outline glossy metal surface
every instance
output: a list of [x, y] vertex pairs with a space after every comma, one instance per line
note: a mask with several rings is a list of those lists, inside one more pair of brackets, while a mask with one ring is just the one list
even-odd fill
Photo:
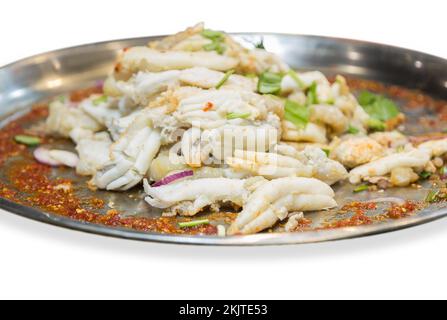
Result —
[[[447, 99], [447, 61], [426, 54], [399, 48], [364, 42], [341, 39], [307, 36], [270, 34], [237, 34], [238, 39], [247, 44], [258, 41], [263, 37], [266, 48], [277, 53], [295, 69], [317, 69], [329, 74], [339, 73], [359, 78], [374, 80], [420, 90], [436, 98]], [[26, 109], [33, 103], [71, 90], [88, 86], [105, 77], [111, 69], [120, 48], [144, 44], [158, 37], [150, 37], [93, 44], [46, 53], [11, 64], [0, 69], [0, 126], [10, 119], [9, 115], [14, 115]], [[77, 230], [105, 235], [138, 240], [204, 245], [265, 245], [307, 243], [351, 238], [396, 230], [435, 220], [447, 215], [447, 209], [440, 206], [434, 206], [413, 217], [366, 226], [345, 228], [336, 230], [318, 231], [288, 234], [279, 233], [221, 238], [214, 237], [178, 236], [148, 233], [89, 224], [42, 212], [36, 209], [22, 206], [0, 198], [0, 207], [8, 211], [39, 221]], [[420, 198], [424, 195], [423, 191], [414, 193], [413, 198]], [[399, 194], [401, 190], [389, 191]]]

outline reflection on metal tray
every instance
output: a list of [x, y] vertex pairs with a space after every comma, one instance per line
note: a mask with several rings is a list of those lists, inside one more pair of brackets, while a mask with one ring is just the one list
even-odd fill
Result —
[[[266, 48], [277, 53], [293, 67], [301, 70], [318, 69], [329, 75], [339, 73], [349, 77], [372, 80], [419, 90], [435, 98], [447, 100], [447, 64], [445, 60], [424, 54], [394, 47], [349, 40], [307, 36], [268, 34], [238, 34], [237, 39], [253, 42], [263, 37]], [[107, 75], [115, 60], [119, 49], [131, 46], [145, 44], [154, 37], [101, 43], [56, 51], [23, 60], [0, 69], [0, 126], [4, 125], [25, 111], [34, 103], [76, 89], [90, 86]], [[42, 211], [35, 207], [25, 206], [0, 198], [0, 207], [26, 217], [68, 228], [105, 235], [141, 240], [206, 245], [260, 245], [306, 243], [350, 238], [391, 231], [431, 221], [447, 215], [447, 204], [434, 204], [415, 215], [397, 220], [376, 220], [375, 224], [326, 230], [315, 230], [324, 223], [332, 222], [350, 215], [349, 211], [343, 216], [333, 211], [308, 214], [312, 221], [311, 231], [292, 233], [281, 233], [281, 225], [274, 232], [255, 235], [222, 238], [207, 236], [174, 235], [145, 232], [82, 222]], [[53, 169], [51, 175], [55, 177], [66, 177], [73, 181], [77, 198], [86, 198], [94, 196], [103, 200], [105, 204], [114, 203], [115, 209], [127, 215], [149, 217], [158, 217], [161, 211], [152, 209], [142, 201], [142, 192], [138, 189], [124, 193], [99, 191], [93, 192], [86, 187], [87, 179], [77, 176], [71, 170]], [[390, 189], [383, 193], [368, 192], [355, 194], [351, 185], [345, 183], [335, 186], [338, 203], [342, 206], [353, 201], [365, 201], [379, 197], [403, 197], [409, 200], [423, 200], [429, 189], [428, 183], [420, 188], [402, 188]], [[437, 129], [424, 127], [419, 121], [421, 116], [436, 117], [436, 111], [424, 104], [414, 108], [402, 109], [407, 116], [406, 133], [417, 134]], [[0, 168], [0, 182], [6, 182], [5, 172], [16, 159], [11, 159]], [[74, 148], [70, 141], [53, 141], [54, 146], [66, 149]], [[375, 212], [379, 215], [385, 209], [379, 206]], [[399, 102], [403, 106], [407, 104], [403, 97]], [[374, 210], [368, 214], [374, 216]]]

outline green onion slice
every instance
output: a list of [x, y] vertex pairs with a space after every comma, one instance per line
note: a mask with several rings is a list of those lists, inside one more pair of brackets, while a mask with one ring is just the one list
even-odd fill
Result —
[[366, 191], [370, 188], [369, 187], [368, 185], [362, 185], [353, 190], [354, 193], [359, 193], [365, 191]]
[[211, 43], [207, 44], [203, 46], [203, 49], [207, 51], [215, 51], [220, 54], [222, 54], [224, 53], [226, 49], [226, 45], [223, 43], [219, 41], [214, 41]]
[[385, 131], [386, 127], [385, 123], [380, 120], [374, 118], [370, 118], [367, 122], [367, 124], [368, 128], [374, 131]]
[[218, 83], [215, 88], [218, 89], [219, 89], [227, 82], [230, 77], [230, 76], [234, 74], [235, 70], [230, 70], [226, 72], [224, 76]]
[[222, 40], [224, 39], [224, 35], [222, 32], [209, 29], [206, 29], [202, 31], [201, 35], [206, 38], [212, 40]]
[[307, 104], [310, 105], [318, 104], [319, 102], [317, 92], [317, 83], [315, 82], [314, 81], [310, 87], [309, 87], [307, 95]]
[[284, 114], [285, 119], [293, 123], [297, 128], [301, 129], [305, 128], [309, 121], [309, 109], [305, 106], [300, 105], [296, 102], [290, 100], [286, 100], [285, 107], [285, 116]]
[[226, 46], [224, 42], [225, 38], [225, 35], [221, 32], [208, 29], [206, 29], [201, 32], [202, 36], [206, 38], [211, 40], [212, 42], [203, 46], [203, 49], [207, 51], [215, 51], [220, 54], [224, 53], [226, 49]]
[[299, 88], [304, 89], [306, 88], [306, 84], [300, 79], [298, 74], [293, 70], [290, 70], [288, 73], [288, 74], [296, 83], [299, 87]]
[[437, 199], [438, 193], [439, 195], [439, 190], [430, 190], [425, 199], [425, 202], [428, 203], [432, 203], [436, 201]]
[[325, 152], [326, 156], [329, 157], [330, 155], [330, 151], [331, 153], [330, 149], [323, 148], [322, 151]]
[[14, 139], [17, 143], [29, 146], [36, 146], [40, 144], [41, 143], [41, 139], [37, 137], [25, 135], [16, 135], [14, 138]]
[[432, 175], [432, 173], [425, 171], [423, 171], [419, 174], [420, 178], [425, 179], [427, 179], [431, 177]]
[[359, 129], [355, 128], [357, 127], [349, 126], [348, 130], [347, 132], [351, 134], [356, 134], [360, 132]]
[[230, 113], [226, 115], [227, 120], [239, 119], [245, 119], [249, 117], [250, 117], [251, 113]]
[[106, 95], [102, 95], [102, 96], [97, 98], [93, 100], [93, 105], [97, 106], [103, 103], [106, 103], [108, 101], [108, 97]]
[[260, 75], [258, 82], [258, 92], [264, 94], [276, 94], [280, 93], [281, 89], [281, 83], [283, 78], [284, 77], [280, 74], [269, 72], [265, 72]]
[[199, 220], [187, 222], [183, 222], [178, 224], [180, 228], [188, 228], [197, 226], [202, 225], [207, 225], [211, 222], [207, 219], [203, 220]]

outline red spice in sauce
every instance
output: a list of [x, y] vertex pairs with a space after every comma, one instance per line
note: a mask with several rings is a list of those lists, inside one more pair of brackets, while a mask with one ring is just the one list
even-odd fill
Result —
[[326, 223], [323, 229], [334, 229], [346, 227], [350, 227], [364, 225], [369, 225], [374, 222], [373, 218], [366, 215], [368, 211], [377, 209], [377, 204], [370, 202], [352, 202], [342, 207], [339, 213], [346, 213], [351, 212], [354, 214], [348, 218]]
[[387, 218], [394, 219], [394, 220], [399, 219], [410, 216], [413, 213], [417, 210], [420, 209], [420, 204], [419, 206], [416, 202], [410, 201], [406, 201], [405, 204], [398, 206], [399, 205], [394, 205], [387, 211], [385, 215]]
[[[49, 179], [51, 168], [35, 162], [30, 151], [26, 146], [18, 144], [14, 141], [14, 135], [26, 133], [26, 124], [44, 120], [48, 114], [48, 108], [44, 105], [37, 105], [28, 114], [8, 124], [0, 130], [0, 165], [11, 157], [20, 155], [22, 159], [10, 165], [7, 174], [11, 183], [0, 182], [0, 197], [25, 205], [39, 207], [46, 211], [78, 220], [110, 226], [128, 228], [148, 232], [154, 232], [174, 234], [196, 234], [213, 235], [217, 233], [217, 228], [212, 225], [203, 225], [191, 228], [180, 229], [176, 218], [161, 217], [157, 218], [133, 217], [123, 217], [117, 210], [109, 210], [105, 215], [97, 212], [105, 207], [104, 201], [96, 198], [81, 199], [77, 197], [72, 186], [72, 181], [65, 179]], [[438, 110], [447, 111], [445, 102], [436, 101], [422, 94], [395, 87], [387, 87], [373, 82], [349, 80], [349, 85], [354, 89], [364, 89], [379, 92], [386, 92], [392, 96], [407, 99], [409, 105], [430, 106]], [[377, 204], [369, 202], [354, 202], [344, 206], [339, 213], [354, 213], [350, 218], [328, 223], [323, 227], [315, 230], [338, 228], [371, 224], [375, 221], [380, 221], [378, 217], [371, 217], [367, 216], [368, 211], [377, 209]], [[407, 201], [403, 206], [392, 205], [381, 217], [391, 219], [400, 219], [414, 213], [422, 206], [415, 202]], [[79, 102], [94, 93], [101, 94], [103, 89], [97, 86], [89, 89], [74, 91], [69, 98], [74, 102]], [[206, 216], [212, 221], [223, 221], [230, 224], [236, 217], [236, 213], [219, 212]], [[311, 230], [312, 220], [305, 218], [300, 220], [297, 231], [306, 231]], [[210, 101], [205, 107], [203, 111], [210, 111], [214, 106]]]
[[203, 110], [205, 112], [207, 112], [213, 109], [214, 107], [213, 103], [211, 102], [207, 102], [204, 107]]

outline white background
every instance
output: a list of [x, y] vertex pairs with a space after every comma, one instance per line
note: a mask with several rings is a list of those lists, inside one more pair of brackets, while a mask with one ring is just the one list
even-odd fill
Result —
[[[447, 273], [447, 219], [404, 231], [374, 237], [331, 243], [300, 246], [260, 248], [204, 248], [143, 243], [112, 239], [65, 230], [31, 221], [0, 211], [0, 298], [176, 298], [180, 299], [221, 298], [269, 299], [326, 298], [446, 298]], [[1, 5], [0, 32], [0, 65], [40, 52], [90, 42], [122, 38], [171, 33], [199, 21], [205, 21], [210, 27], [232, 31], [264, 31], [326, 35], [369, 40], [417, 49], [447, 58], [446, 24], [445, 19], [447, 6], [444, 1], [435, 0], [413, 1], [280, 1], [248, 1], [244, 0], [204, 1], [99, 1], [3, 0]]]

